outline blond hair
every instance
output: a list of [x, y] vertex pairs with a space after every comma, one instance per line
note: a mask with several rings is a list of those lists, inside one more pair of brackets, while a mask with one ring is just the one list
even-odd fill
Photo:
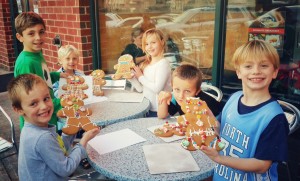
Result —
[[12, 103], [12, 106], [18, 109], [22, 109], [21, 104], [21, 91], [25, 91], [27, 95], [28, 93], [29, 95], [29, 91], [31, 91], [35, 85], [39, 84], [43, 84], [44, 86], [48, 87], [46, 82], [40, 77], [34, 74], [22, 74], [17, 77], [11, 80], [8, 85], [7, 89], [8, 91], [9, 97]]
[[150, 55], [149, 55], [145, 49], [146, 49], [146, 42], [147, 38], [151, 36], [155, 36], [157, 40], [159, 40], [163, 47], [162, 52], [163, 54], [165, 47], [166, 43], [165, 42], [165, 37], [163, 33], [158, 29], [153, 28], [151, 29], [150, 29], [145, 32], [144, 33], [142, 39], [142, 48], [145, 53], [146, 53], [146, 57], [145, 61], [141, 63], [141, 66], [140, 66], [142, 70], [148, 65], [150, 64], [151, 60], [152, 60]]
[[75, 56], [79, 57], [79, 53], [78, 49], [77, 49], [72, 45], [65, 45], [61, 47], [60, 47], [58, 51], [58, 59], [61, 60], [65, 57], [67, 56], [72, 52], [76, 53], [75, 54]]
[[274, 68], [274, 69], [278, 69], [280, 64], [280, 61], [279, 56], [276, 49], [270, 44], [264, 41], [260, 40], [254, 40], [246, 43], [238, 48], [235, 52], [233, 56], [232, 61], [234, 62], [234, 66], [236, 70], [238, 69], [241, 64], [250, 59], [257, 60], [261, 60], [261, 58], [265, 57], [273, 64]]
[[23, 30], [24, 31], [28, 28], [32, 27], [39, 24], [43, 25], [44, 29], [46, 29], [46, 26], [44, 21], [41, 16], [34, 12], [23, 12], [16, 17], [15, 22], [15, 28], [17, 33], [21, 35], [22, 35]]

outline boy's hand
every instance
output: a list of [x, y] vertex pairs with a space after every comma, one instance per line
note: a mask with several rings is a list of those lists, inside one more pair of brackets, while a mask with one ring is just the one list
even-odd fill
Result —
[[67, 73], [61, 72], [60, 74], [60, 78], [66, 78], [70, 76], [71, 76], [71, 75]]
[[136, 66], [133, 67], [135, 77], [139, 78], [139, 77], [143, 75], [142, 71], [141, 71], [140, 67]]
[[200, 148], [200, 150], [204, 152], [209, 158], [210, 156], [210, 159], [216, 162], [217, 158], [220, 156], [217, 150], [211, 147], [202, 145]]
[[169, 104], [170, 106], [171, 99], [172, 101], [172, 96], [171, 92], [162, 91], [159, 93], [158, 100], [158, 104], [162, 104], [165, 100], [168, 106]]
[[98, 134], [99, 134], [100, 130], [100, 127], [96, 128], [95, 128], [84, 133], [82, 138], [81, 139], [79, 143], [80, 143], [85, 149], [86, 147], [87, 142], [93, 138]]

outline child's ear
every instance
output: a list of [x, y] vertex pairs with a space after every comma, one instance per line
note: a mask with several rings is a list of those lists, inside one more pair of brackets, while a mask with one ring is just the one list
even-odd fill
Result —
[[23, 42], [23, 36], [21, 34], [17, 33], [16, 34], [16, 38], [21, 42]]
[[197, 91], [195, 96], [199, 94], [201, 90], [201, 89], [200, 87]]
[[13, 105], [13, 110], [18, 114], [21, 116], [23, 116], [25, 114], [22, 108], [18, 108], [14, 106]]

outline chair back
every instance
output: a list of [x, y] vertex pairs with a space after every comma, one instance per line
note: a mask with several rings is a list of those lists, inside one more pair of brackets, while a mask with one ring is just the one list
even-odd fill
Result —
[[[14, 124], [11, 118], [10, 117], [2, 107], [0, 105], [0, 110], [6, 118], [6, 119], [9, 123], [10, 127], [10, 136], [12, 145], [11, 148], [14, 144], [16, 147], [17, 151], [18, 151], [15, 140], [16, 140], [15, 137], [15, 133]], [[10, 146], [6, 147], [5, 148], [7, 149], [0, 150], [0, 152], [4, 152], [5, 150], [10, 148]]]
[[278, 101], [278, 102], [281, 106], [282, 107], [289, 124], [289, 128], [290, 130], [289, 134], [291, 134], [297, 130], [299, 128], [300, 124], [300, 112], [298, 108], [291, 104], [285, 101], [279, 100]]
[[203, 91], [214, 98], [219, 102], [221, 101], [223, 97], [223, 93], [222, 92], [218, 87], [211, 85], [205, 82], [204, 81], [201, 85], [201, 90]]

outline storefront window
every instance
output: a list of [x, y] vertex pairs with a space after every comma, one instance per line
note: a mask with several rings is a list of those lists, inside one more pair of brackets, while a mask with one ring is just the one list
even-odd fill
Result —
[[[238, 28], [232, 28], [232, 24], [230, 26], [229, 15], [227, 21], [226, 41], [225, 58], [225, 67], [223, 83], [223, 88], [228, 91], [229, 94], [241, 87], [240, 81], [236, 77], [231, 60], [233, 51], [242, 44], [250, 40], [259, 39], [266, 41], [274, 46], [277, 50], [280, 57], [280, 67], [277, 79], [272, 82], [270, 89], [272, 95], [278, 98], [299, 105], [300, 95], [300, 37], [299, 39], [300, 31], [300, 6], [297, 4], [288, 4], [291, 2], [287, 2], [285, 4], [275, 1], [268, 5], [255, 3], [253, 0], [253, 5], [248, 6], [244, 6], [245, 12], [250, 15], [249, 21], [244, 21], [245, 26], [241, 26]], [[229, 1], [229, 6], [233, 6], [231, 4]]]
[[[215, 15], [215, 4], [204, 1], [192, 1], [170, 0], [153, 1], [131, 0], [116, 1], [107, 0], [103, 1], [99, 1], [100, 34], [101, 54], [101, 65], [103, 70], [109, 73], [115, 72], [113, 68], [122, 52], [128, 44], [132, 43], [132, 32], [141, 27], [143, 31], [154, 26], [164, 32], [167, 41], [167, 45], [165, 53], [165, 57], [170, 60], [173, 69], [183, 61], [192, 63], [201, 68], [207, 73], [211, 73], [213, 46], [214, 27]], [[209, 74], [208, 78], [212, 78]]]

